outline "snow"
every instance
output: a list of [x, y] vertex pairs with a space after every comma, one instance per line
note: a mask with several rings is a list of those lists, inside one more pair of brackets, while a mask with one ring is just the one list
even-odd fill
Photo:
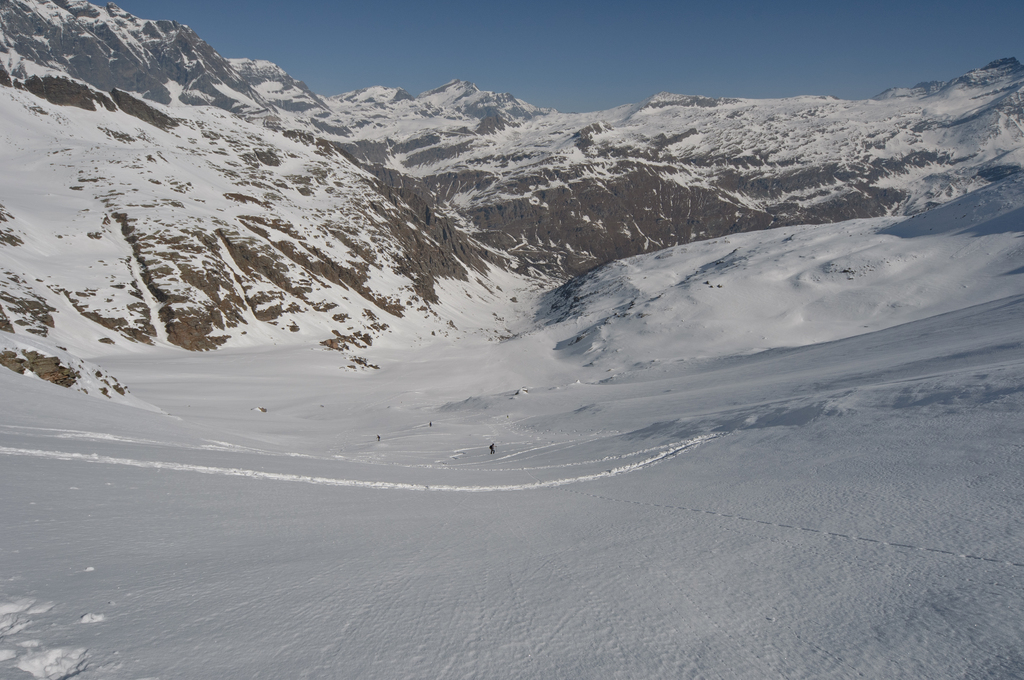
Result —
[[596, 270], [562, 297], [521, 293], [518, 304], [491, 299], [489, 312], [464, 296], [485, 294], [470, 284], [443, 294], [458, 323], [481, 327], [493, 312], [509, 330], [501, 343], [472, 332], [419, 344], [396, 332], [365, 352], [380, 371], [345, 372], [342, 358], [299, 341], [190, 353], [159, 346], [82, 356], [124, 382], [152, 411], [85, 395], [0, 370], [0, 676], [62, 678], [498, 677], [660, 678], [1017, 677], [1024, 673], [1024, 522], [1021, 517], [1024, 426], [1024, 291], [1021, 287], [1024, 181], [1008, 179], [926, 214], [745, 234], [641, 256]]
[[[883, 176], [871, 180], [872, 185], [907, 196], [898, 209], [907, 215], [967, 194], [986, 184], [977, 174], [996, 165], [1024, 165], [1021, 149], [1022, 132], [1015, 112], [1021, 84], [1020, 69], [1010, 65], [998, 69], [984, 68], [930, 89], [910, 90], [863, 101], [846, 101], [818, 95], [769, 100], [720, 99], [660, 93], [641, 103], [581, 114], [536, 109], [507, 95], [480, 91], [472, 84], [457, 80], [415, 98], [393, 99], [394, 89], [370, 88], [329, 98], [329, 124], [347, 131], [338, 138], [347, 143], [363, 143], [375, 161], [419, 178], [467, 172], [492, 174], [497, 180], [482, 191], [469, 183], [448, 199], [462, 210], [528, 197], [521, 188], [528, 176], [533, 184], [542, 167], [548, 176], [583, 176], [594, 171], [614, 178], [644, 163], [652, 174], [677, 177], [684, 186], [719, 186], [723, 167], [738, 159], [749, 158], [753, 178], [784, 177], [793, 168], [877, 165]], [[849, 183], [837, 182], [831, 189], [821, 185], [813, 196], [802, 196], [800, 188], [782, 188], [772, 201], [791, 200], [805, 207], [835, 199], [851, 190]], [[479, 104], [500, 109], [511, 127], [490, 134], [474, 135], [479, 117]], [[598, 123], [602, 129], [595, 139], [605, 158], [576, 149], [577, 133]], [[739, 203], [753, 209], [764, 209], [766, 201], [736, 194]], [[630, 162], [624, 165], [613, 160], [629, 152]], [[404, 143], [416, 148], [411, 154], [398, 152]], [[424, 148], [440, 152], [425, 160]]]

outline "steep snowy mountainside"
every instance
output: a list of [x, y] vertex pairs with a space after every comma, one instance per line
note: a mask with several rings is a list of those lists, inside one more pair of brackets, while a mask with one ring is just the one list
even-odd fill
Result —
[[0, 4], [0, 65], [13, 75], [23, 79], [33, 75], [67, 74], [104, 91], [114, 88], [137, 93], [147, 99], [164, 104], [209, 105], [248, 115], [265, 114], [274, 108], [246, 79], [251, 73], [243, 74], [186, 26], [167, 20], [152, 21], [140, 19], [110, 3], [101, 7], [82, 0], [3, 0]]
[[505, 332], [496, 313], [522, 281], [494, 266], [502, 261], [410, 196], [387, 186], [351, 162], [333, 143], [305, 132], [271, 130], [210, 106], [159, 110], [115, 91], [120, 107], [100, 92], [80, 105], [58, 105], [43, 96], [63, 102], [68, 91], [87, 91], [88, 87], [65, 80], [43, 78], [37, 83], [51, 85], [36, 92], [20, 81], [0, 89], [0, 179], [0, 330], [48, 337], [82, 356], [92, 356], [106, 344], [126, 349], [151, 344], [202, 350], [223, 346], [297, 342], [320, 344], [353, 355], [397, 329], [404, 342], [487, 327], [492, 335]]
[[245, 82], [251, 86], [262, 96], [263, 100], [284, 111], [307, 112], [314, 110], [323, 111], [327, 109], [327, 104], [301, 81], [296, 80], [277, 65], [265, 60], [241, 59], [229, 59], [228, 62]]
[[482, 91], [473, 83], [455, 79], [437, 88], [420, 94], [414, 100], [427, 111], [432, 109], [439, 112], [458, 111], [472, 118], [481, 119], [498, 116], [514, 120], [526, 120], [551, 112], [518, 99], [511, 94]]
[[615, 371], [632, 368], [622, 357], [638, 363], [744, 354], [775, 348], [803, 346], [864, 334], [1021, 294], [1024, 276], [1024, 176], [998, 182], [946, 205], [909, 218], [872, 218], [819, 226], [798, 226], [718, 238], [677, 247], [608, 264], [549, 293], [539, 318], [560, 354], [570, 361]]
[[721, 99], [660, 93], [640, 103], [587, 114], [547, 112], [523, 119], [500, 114], [472, 128], [450, 109], [440, 109], [431, 120], [412, 101], [344, 95], [330, 99], [334, 114], [323, 119], [344, 132], [335, 138], [361, 160], [381, 166], [380, 175], [388, 181], [426, 187], [442, 204], [453, 206], [480, 230], [480, 238], [520, 256], [523, 265], [565, 276], [579, 273], [616, 258], [706, 238], [771, 227], [915, 213], [964, 195], [1024, 167], [1024, 68], [1013, 58], [1000, 60], [946, 83], [889, 93], [869, 101], [844, 101], [829, 97], [807, 96], [776, 100]]
[[392, 188], [418, 194], [432, 213], [442, 214], [496, 250], [511, 254], [520, 273], [563, 280], [615, 259], [703, 239], [766, 228], [915, 213], [957, 198], [1024, 168], [1024, 68], [1013, 58], [1001, 59], [952, 80], [890, 90], [869, 101], [846, 101], [815, 95], [768, 101], [659, 93], [642, 102], [592, 113], [559, 113], [458, 79], [414, 97], [400, 88], [373, 87], [324, 99], [269, 61], [223, 58], [189, 29], [175, 22], [141, 20], [110, 4], [102, 8], [81, 0], [5, 0], [0, 6], [0, 44], [5, 68], [19, 78], [63, 71], [108, 92], [113, 86], [161, 103], [218, 106], [275, 130], [298, 130], [339, 143]]

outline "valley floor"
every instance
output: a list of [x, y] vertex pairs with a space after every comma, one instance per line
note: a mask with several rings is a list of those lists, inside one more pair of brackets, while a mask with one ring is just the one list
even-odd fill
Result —
[[0, 371], [0, 507], [0, 673], [5, 678], [258, 678], [399, 677], [624, 678], [1018, 677], [1024, 673], [1024, 475], [1024, 295], [833, 342], [716, 358], [641, 362], [612, 371], [565, 361], [542, 333], [502, 343], [467, 342], [393, 354], [378, 371], [340, 378], [336, 353], [290, 348], [112, 358], [104, 364], [168, 415], [130, 409]]
[[[971, 198], [903, 222], [891, 218], [739, 235], [616, 263], [547, 298], [492, 313], [515, 320], [519, 333], [498, 343], [471, 332], [418, 345], [382, 339], [366, 355], [380, 370], [351, 370], [347, 357], [310, 342], [192, 353], [170, 348], [116, 348], [95, 360], [92, 397], [5, 370], [0, 375], [0, 677], [109, 680], [239, 678], [1018, 678], [1024, 675], [1024, 293], [1021, 287], [1024, 183], [1007, 181]], [[121, 404], [96, 395], [105, 370], [132, 389]], [[69, 333], [63, 342], [80, 352], [87, 342]]]

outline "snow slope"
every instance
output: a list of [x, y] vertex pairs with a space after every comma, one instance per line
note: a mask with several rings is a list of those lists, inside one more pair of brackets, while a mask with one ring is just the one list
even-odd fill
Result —
[[539, 302], [513, 338], [497, 343], [474, 335], [413, 347], [395, 337], [366, 351], [381, 371], [346, 373], [337, 355], [296, 344], [189, 354], [164, 347], [90, 357], [164, 412], [141, 411], [0, 370], [0, 673], [6, 678], [266, 678], [299, 677], [697, 678], [1018, 677], [1024, 674], [1024, 523], [1019, 512], [1024, 496], [1024, 291], [1021, 287], [1022, 185], [1012, 179], [920, 217], [779, 230], [690, 245], [610, 266]]
[[[489, 309], [498, 285], [512, 290], [527, 283], [480, 259], [484, 250], [435, 217], [430, 224], [402, 197], [353, 163], [327, 141], [302, 132], [287, 133], [254, 125], [212, 106], [153, 111], [169, 120], [163, 127], [102, 106], [93, 111], [54, 104], [24, 90], [0, 86], [0, 179], [0, 330], [41, 335], [88, 354], [96, 343], [108, 342], [133, 352], [138, 344], [170, 344], [201, 351], [225, 344], [248, 346], [279, 342], [342, 340], [354, 351], [391, 329], [427, 336], [484, 326], [500, 331]], [[449, 314], [443, 310], [450, 299], [465, 300], [469, 294], [479, 301], [475, 308], [460, 304]], [[490, 280], [490, 288], [476, 283], [481, 277]]]
[[546, 306], [538, 318], [551, 325], [561, 352], [614, 363], [612, 354], [628, 346], [630, 359], [660, 360], [665, 358], [719, 356], [835, 340], [1019, 294], [1024, 261], [1024, 178], [1012, 177], [916, 217], [855, 220], [832, 225], [806, 225], [719, 238], [618, 261], [572, 281], [547, 295]]

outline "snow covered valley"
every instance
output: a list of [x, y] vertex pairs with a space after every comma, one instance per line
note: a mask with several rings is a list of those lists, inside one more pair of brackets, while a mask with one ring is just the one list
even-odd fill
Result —
[[759, 232], [679, 247], [603, 267], [564, 289], [495, 308], [517, 333], [499, 342], [488, 332], [413, 342], [391, 335], [364, 352], [381, 370], [346, 371], [344, 357], [307, 340], [195, 353], [169, 347], [110, 347], [83, 358], [127, 385], [136, 406], [58, 387], [30, 375], [0, 370], [0, 677], [7, 678], [737, 678], [1009, 678], [1024, 675], [1024, 286], [1024, 182], [1010, 178], [947, 206], [902, 222], [893, 218]]

